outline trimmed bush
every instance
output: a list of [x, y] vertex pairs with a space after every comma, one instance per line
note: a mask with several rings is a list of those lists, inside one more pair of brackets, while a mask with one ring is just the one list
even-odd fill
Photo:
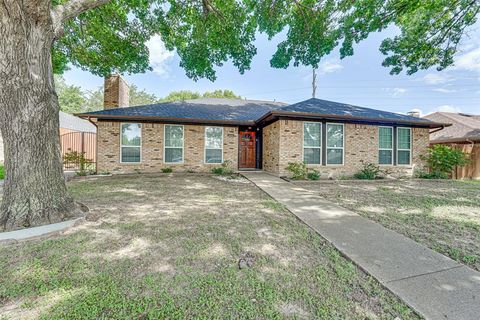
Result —
[[308, 170], [305, 162], [300, 162], [296, 163], [290, 162], [286, 168], [286, 170], [292, 173], [292, 179], [299, 180], [306, 179]]
[[222, 163], [221, 167], [216, 167], [211, 170], [212, 173], [218, 175], [225, 175], [223, 176], [231, 175], [235, 172], [234, 171], [232, 167], [232, 162], [229, 160], [227, 160]]
[[310, 180], [319, 180], [320, 178], [320, 172], [314, 169], [310, 172], [308, 172], [307, 177]]
[[386, 170], [382, 170], [379, 166], [372, 163], [364, 162], [363, 163], [363, 168], [358, 172], [354, 174], [354, 178], [357, 179], [364, 180], [368, 180], [383, 179], [387, 172]]

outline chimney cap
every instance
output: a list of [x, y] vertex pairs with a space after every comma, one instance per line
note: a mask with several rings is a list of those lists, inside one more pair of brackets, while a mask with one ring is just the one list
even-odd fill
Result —
[[414, 117], [421, 117], [421, 115], [422, 113], [420, 109], [415, 109], [417, 108], [413, 109], [407, 112], [407, 115]]

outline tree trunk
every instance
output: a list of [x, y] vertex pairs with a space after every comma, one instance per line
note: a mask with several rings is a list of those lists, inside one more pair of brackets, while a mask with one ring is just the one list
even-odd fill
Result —
[[6, 0], [0, 6], [0, 88], [0, 127], [4, 142], [5, 162], [5, 175], [4, 192], [1, 207], [0, 224], [4, 230], [9, 230], [61, 221], [72, 215], [75, 209], [74, 200], [68, 195], [62, 169], [59, 133], [59, 104], [54, 88], [51, 55], [51, 50], [54, 38], [52, 22], [50, 15], [51, 0], [40, 0], [26, 5], [24, 1]]

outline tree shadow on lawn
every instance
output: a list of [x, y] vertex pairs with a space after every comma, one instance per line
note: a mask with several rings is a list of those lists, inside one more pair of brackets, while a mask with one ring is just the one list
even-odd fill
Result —
[[[15, 319], [26, 310], [43, 319], [80, 318], [84, 319], [107, 318], [233, 318], [282, 318], [287, 317], [322, 318], [362, 318], [376, 316], [386, 318], [415, 318], [415, 314], [373, 279], [362, 272], [315, 233], [253, 186], [244, 184], [240, 186], [201, 175], [181, 175], [168, 177], [156, 176], [127, 177], [71, 183], [70, 187], [75, 196], [89, 205], [92, 211], [99, 213], [96, 221], [91, 221], [68, 231], [65, 236], [37, 241], [24, 242], [0, 247], [1, 267], [4, 272], [0, 282], [0, 313], [10, 306], [9, 314]], [[239, 270], [237, 264], [239, 257], [247, 251], [252, 252], [255, 258], [254, 267]]]
[[480, 185], [453, 181], [429, 181], [408, 180], [404, 181], [370, 183], [354, 182], [340, 182], [306, 187], [322, 196], [381, 224], [456, 260], [462, 262], [475, 269], [480, 271]]

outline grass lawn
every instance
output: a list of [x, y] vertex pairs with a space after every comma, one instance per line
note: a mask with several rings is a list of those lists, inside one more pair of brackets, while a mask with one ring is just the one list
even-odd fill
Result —
[[4, 166], [2, 165], [0, 165], [0, 180], [4, 179]]
[[[207, 319], [244, 318], [259, 319], [274, 318], [373, 319], [418, 318], [409, 308], [345, 258], [335, 249], [281, 206], [249, 183], [221, 181], [209, 175], [191, 174], [160, 174], [106, 177], [95, 180], [75, 180], [69, 183], [69, 188], [76, 198], [91, 207], [92, 220], [70, 230], [64, 236], [0, 246], [0, 315], [1, 319], [35, 318], [46, 319], [177, 319], [194, 318]], [[238, 259], [247, 252], [254, 254], [254, 267], [238, 270]]]
[[398, 181], [347, 181], [306, 183], [296, 182], [306, 188], [326, 198], [411, 238], [433, 249], [480, 271], [480, 181], [396, 180]]

